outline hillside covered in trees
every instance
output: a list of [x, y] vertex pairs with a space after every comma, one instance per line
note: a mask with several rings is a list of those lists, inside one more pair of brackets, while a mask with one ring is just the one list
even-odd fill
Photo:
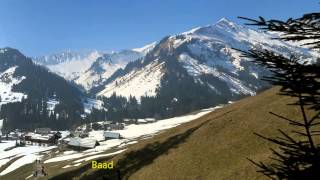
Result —
[[[40, 127], [49, 126], [49, 127], [61, 129], [70, 127], [77, 123], [81, 120], [80, 116], [83, 112], [82, 97], [82, 93], [75, 87], [61, 77], [50, 72], [45, 68], [39, 65], [34, 64], [31, 59], [26, 57], [17, 50], [10, 48], [4, 48], [0, 54], [0, 72], [5, 72], [6, 69], [14, 68], [13, 74], [9, 76], [8, 74], [4, 73], [1, 82], [7, 84], [15, 78], [21, 78], [21, 82], [12, 85], [10, 91], [22, 93], [23, 97], [18, 101], [6, 102], [6, 99], [2, 98], [0, 115], [0, 119], [4, 119], [4, 129], [11, 130], [16, 128], [25, 129], [32, 129], [36, 127]], [[53, 111], [48, 111], [47, 103], [51, 98], [55, 98], [60, 102], [55, 107]], [[3, 96], [11, 92], [4, 92], [1, 96]]]

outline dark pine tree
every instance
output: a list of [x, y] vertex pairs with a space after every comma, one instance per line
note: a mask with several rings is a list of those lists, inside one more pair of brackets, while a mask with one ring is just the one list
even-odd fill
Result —
[[[320, 145], [317, 137], [320, 133], [319, 127], [320, 125], [320, 67], [316, 64], [310, 64], [300, 56], [294, 54], [290, 57], [272, 52], [265, 49], [260, 49], [254, 48], [248, 51], [242, 51], [243, 55], [250, 58], [255, 62], [266, 67], [273, 73], [273, 77], [265, 77], [265, 79], [275, 85], [281, 86], [280, 94], [293, 97], [297, 99], [296, 103], [290, 105], [295, 105], [299, 107], [301, 114], [301, 119], [290, 119], [279, 114], [271, 112], [274, 116], [288, 122], [294, 129], [291, 133], [279, 129], [281, 136], [275, 137], [268, 137], [258, 134], [258, 136], [279, 146], [279, 150], [271, 149], [273, 153], [271, 163], [251, 161], [259, 168], [258, 172], [260, 172], [272, 179], [287, 179], [291, 180], [302, 179], [320, 179]], [[281, 33], [280, 39], [287, 41], [299, 41], [302, 46], [319, 51], [320, 45], [320, 13], [311, 13], [297, 19], [290, 19], [286, 21], [272, 20], [266, 20], [261, 17], [257, 20], [239, 17], [249, 21], [248, 25], [255, 25], [267, 31], [273, 31]], [[311, 116], [309, 114], [316, 114]]]

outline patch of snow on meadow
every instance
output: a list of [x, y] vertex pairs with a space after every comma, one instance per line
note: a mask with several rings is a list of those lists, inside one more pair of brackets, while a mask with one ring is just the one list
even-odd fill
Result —
[[192, 114], [184, 116], [171, 118], [163, 120], [160, 120], [156, 122], [152, 123], [138, 125], [134, 124], [126, 126], [124, 130], [120, 130], [112, 131], [113, 132], [117, 132], [121, 134], [121, 136], [127, 139], [133, 139], [144, 136], [151, 136], [158, 133], [158, 132], [171, 128], [175, 127], [183, 123], [185, 123], [191, 121], [207, 114], [211, 112], [216, 109], [223, 107], [221, 106], [216, 106], [218, 107], [207, 109], [205, 109], [196, 114]]
[[85, 161], [87, 161], [103, 157], [107, 157], [122, 153], [123, 152], [127, 149], [122, 149], [124, 150], [120, 150], [112, 153], [104, 154], [102, 154], [91, 156], [81, 159], [74, 161], [74, 163], [79, 163]]
[[36, 159], [40, 159], [41, 157], [41, 156], [33, 154], [29, 154], [29, 155], [24, 156], [21, 158], [12, 163], [12, 164], [0, 173], [0, 176], [6, 175], [7, 174], [27, 164], [33, 163]]
[[47, 151], [56, 148], [56, 146], [45, 147], [35, 146], [18, 147], [7, 151], [4, 150], [6, 149], [15, 146], [15, 141], [5, 141], [1, 143], [0, 144], [0, 167], [4, 165], [13, 159], [16, 158], [21, 157], [15, 161], [9, 166], [0, 173], [0, 177], [15, 170], [27, 164], [33, 163], [37, 158], [41, 158], [42, 157], [38, 154], [41, 152]]

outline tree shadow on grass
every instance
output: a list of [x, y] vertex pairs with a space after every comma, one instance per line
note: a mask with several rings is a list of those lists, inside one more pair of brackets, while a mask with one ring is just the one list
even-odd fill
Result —
[[164, 154], [167, 154], [169, 150], [173, 148], [177, 148], [179, 144], [184, 143], [189, 136], [195, 131], [205, 124], [210, 121], [207, 121], [203, 123], [180, 134], [176, 135], [172, 137], [163, 142], [156, 142], [151, 144], [147, 144], [144, 148], [126, 153], [124, 157], [117, 162], [116, 167], [117, 170], [113, 171], [105, 170], [98, 170], [92, 174], [86, 175], [80, 179], [86, 180], [89, 179], [114, 180], [119, 179], [119, 172], [121, 179], [127, 179], [134, 173], [146, 166], [150, 164], [158, 157]]
[[53, 177], [49, 178], [51, 180], [66, 180], [74, 178], [72, 177], [77, 177], [79, 176], [84, 172], [90, 169], [91, 167], [91, 163], [89, 163], [79, 168], [69, 171], [62, 173]]

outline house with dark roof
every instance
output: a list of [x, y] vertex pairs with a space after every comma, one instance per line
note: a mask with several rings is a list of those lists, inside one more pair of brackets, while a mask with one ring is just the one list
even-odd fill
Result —
[[121, 137], [120, 133], [115, 132], [105, 131], [104, 134], [105, 140], [112, 139], [120, 139]]
[[54, 134], [48, 134], [46, 135], [34, 133], [26, 133], [28, 134], [21, 135], [18, 140], [17, 143], [21, 145], [27, 145], [38, 146], [42, 146], [46, 147], [48, 146], [57, 144], [58, 140], [61, 136], [60, 134], [60, 137], [58, 133]]

